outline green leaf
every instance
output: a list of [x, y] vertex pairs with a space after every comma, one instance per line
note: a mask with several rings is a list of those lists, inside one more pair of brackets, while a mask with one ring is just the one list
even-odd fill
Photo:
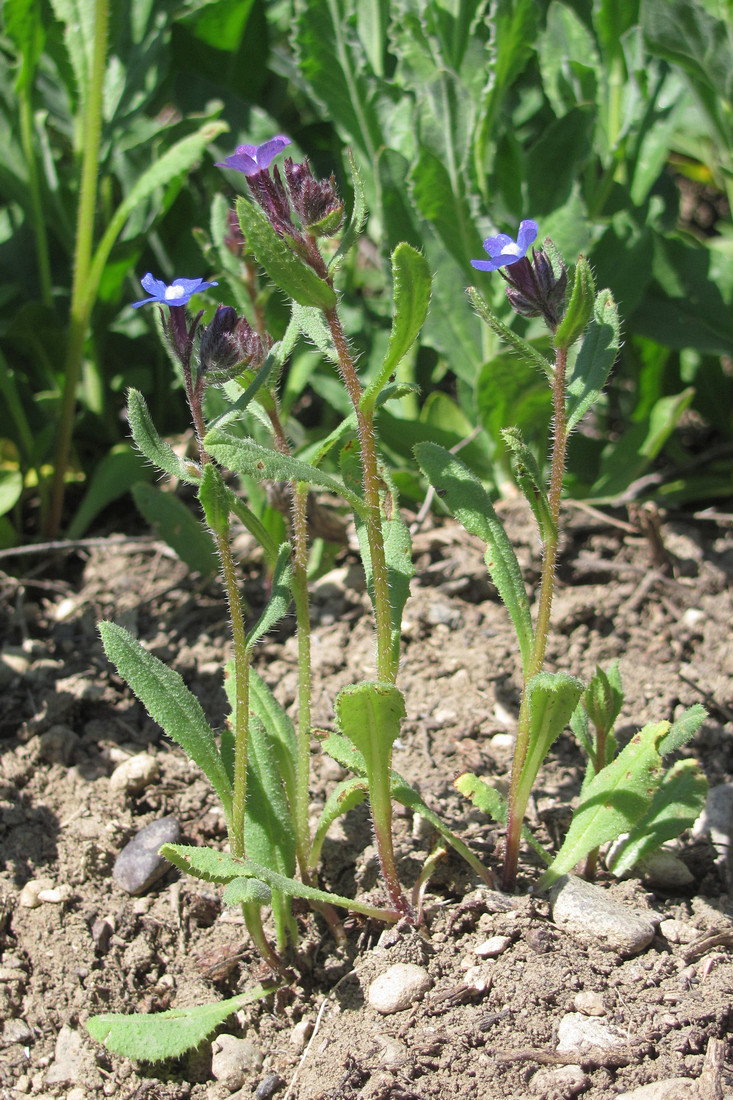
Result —
[[229, 517], [230, 511], [226, 488], [222, 476], [213, 463], [207, 462], [203, 468], [198, 497], [205, 516], [207, 525], [218, 538], [227, 538], [229, 531]]
[[12, 42], [19, 54], [20, 62], [16, 84], [16, 89], [20, 95], [24, 95], [30, 89], [37, 63], [42, 53], [45, 39], [45, 29], [40, 0], [4, 0], [2, 11], [4, 32]]
[[398, 916], [396, 911], [380, 909], [374, 906], [309, 886], [276, 872], [249, 859], [242, 860], [209, 848], [201, 848], [178, 845], [166, 844], [161, 847], [160, 854], [184, 872], [211, 882], [227, 882], [244, 876], [257, 879], [285, 895], [322, 903], [337, 905], [379, 920], [394, 921]]
[[186, 1051], [199, 1045], [213, 1033], [229, 1016], [255, 1001], [263, 998], [276, 990], [275, 984], [260, 984], [225, 1001], [189, 1008], [175, 1008], [156, 1014], [104, 1014], [92, 1017], [85, 1024], [91, 1036], [115, 1054], [144, 1062], [157, 1062], [179, 1057]]
[[248, 475], [258, 481], [270, 480], [279, 481], [297, 481], [330, 491], [345, 498], [356, 513], [365, 517], [367, 513], [366, 505], [360, 496], [352, 492], [336, 479], [324, 473], [312, 465], [268, 449], [248, 439], [241, 439], [227, 434], [219, 429], [215, 429], [207, 434], [204, 441], [205, 448], [220, 464], [238, 473]]
[[518, 791], [529, 793], [549, 749], [568, 724], [583, 691], [583, 682], [565, 673], [555, 673], [541, 672], [532, 677], [527, 684], [530, 718], [529, 741], [528, 750], [520, 772]]
[[545, 484], [538, 464], [534, 455], [524, 442], [518, 428], [502, 429], [502, 438], [512, 454], [512, 466], [515, 478], [534, 514], [542, 536], [542, 542], [546, 545], [556, 536], [556, 527], [551, 511]]
[[428, 264], [423, 254], [404, 242], [396, 247], [392, 255], [392, 264], [394, 311], [387, 354], [378, 374], [363, 394], [361, 401], [362, 410], [373, 409], [377, 397], [417, 338], [427, 315], [430, 299], [432, 280]]
[[559, 349], [569, 349], [583, 333], [594, 312], [595, 286], [591, 267], [585, 257], [580, 256], [576, 265], [572, 290], [564, 316], [554, 335], [554, 345]]
[[[486, 815], [498, 823], [506, 826], [508, 821], [508, 805], [506, 799], [493, 787], [483, 779], [471, 773], [466, 772], [461, 774], [454, 782], [454, 787]], [[552, 857], [537, 840], [526, 825], [522, 825], [522, 838], [538, 855], [547, 866], [552, 862]]]
[[181, 676], [150, 653], [122, 627], [111, 622], [101, 622], [99, 628], [106, 655], [145, 706], [150, 715], [204, 772], [220, 798], [227, 820], [231, 821], [232, 801], [232, 788], [212, 731], [206, 720], [199, 702], [186, 686]]
[[708, 783], [696, 760], [679, 760], [666, 772], [649, 808], [614, 853], [614, 857], [608, 868], [614, 875], [621, 876], [633, 868], [636, 864], [668, 841], [678, 838], [683, 831], [693, 825], [704, 807], [708, 789]]
[[138, 483], [133, 487], [132, 494], [137, 508], [153, 530], [156, 536], [166, 542], [189, 568], [205, 577], [213, 576], [218, 568], [218, 559], [210, 535], [182, 501], [172, 493], [159, 490], [145, 483]]
[[706, 709], [698, 703], [687, 709], [672, 725], [660, 744], [660, 751], [662, 755], [666, 755], [676, 750], [689, 741], [697, 732], [708, 715]]
[[477, 313], [501, 339], [505, 343], [526, 363], [530, 366], [539, 368], [544, 374], [551, 383], [554, 377], [554, 368], [551, 363], [526, 341], [507, 326], [494, 314], [485, 300], [474, 287], [468, 287], [467, 294], [472, 304]]
[[517, 635], [524, 669], [528, 667], [533, 645], [533, 633], [528, 600], [517, 558], [488, 495], [479, 481], [461, 461], [442, 448], [430, 443], [421, 443], [415, 449], [416, 458], [431, 484], [444, 498], [450, 511], [469, 533], [481, 538], [487, 546], [485, 561], [493, 582], [510, 615]]
[[[271, 374], [276, 380], [298, 341], [300, 329], [295, 316], [295, 307], [283, 338], [271, 347], [262, 365], [249, 385], [233, 402], [231, 406], [209, 423], [208, 430], [222, 428], [240, 416], [257, 394], [262, 385], [267, 381]], [[223, 388], [227, 390], [229, 383]], [[234, 382], [235, 388], [239, 384]]]
[[20, 498], [23, 490], [23, 477], [20, 470], [4, 469], [0, 469], [0, 516], [4, 515], [12, 509]]
[[338, 269], [346, 256], [358, 242], [365, 226], [368, 214], [363, 180], [358, 168], [351, 149], [347, 149], [347, 153], [354, 193], [354, 201], [352, 213], [337, 250], [329, 265], [329, 269], [334, 272]]
[[632, 829], [645, 813], [659, 785], [662, 772], [662, 763], [659, 747], [670, 726], [668, 722], [644, 726], [610, 764], [597, 773], [584, 791], [563, 844], [551, 866], [538, 883], [538, 889], [545, 889], [564, 874], [569, 872], [590, 851]]
[[180, 480], [190, 484], [198, 484], [202, 473], [195, 463], [179, 458], [168, 443], [161, 439], [154, 425], [144, 398], [138, 390], [130, 388], [128, 395], [127, 413], [133, 439], [140, 452], [159, 469]]
[[339, 783], [329, 795], [324, 806], [316, 828], [309, 856], [309, 865], [311, 869], [315, 869], [319, 863], [322, 847], [328, 830], [335, 820], [344, 815], [356, 806], [362, 803], [368, 796], [368, 784], [364, 778], [356, 777], [351, 777]]
[[[392, 768], [390, 783], [391, 797], [396, 801], [421, 814], [447, 843], [469, 864], [489, 887], [493, 888], [494, 881], [491, 873], [460, 838], [447, 827], [444, 822], [425, 802], [417, 791], [396, 771]], [[354, 772], [357, 777], [365, 777], [367, 773], [364, 758], [354, 744], [339, 734], [331, 733], [323, 743], [323, 749], [344, 767]]]
[[286, 542], [280, 546], [272, 577], [270, 595], [267, 603], [258, 621], [248, 634], [246, 640], [246, 651], [251, 651], [260, 639], [278, 622], [286, 616], [291, 602], [291, 545]]
[[232, 907], [254, 904], [260, 906], [270, 905], [272, 901], [272, 891], [270, 887], [254, 878], [236, 878], [226, 884], [222, 894], [222, 900], [224, 905]]
[[78, 539], [84, 534], [98, 514], [110, 504], [131, 490], [136, 484], [149, 481], [152, 477], [153, 473], [141, 456], [134, 450], [128, 442], [121, 442], [113, 447], [96, 465], [88, 487], [81, 502], [66, 532], [66, 537], [70, 539]]
[[248, 246], [274, 283], [290, 298], [304, 306], [311, 306], [326, 310], [334, 307], [338, 301], [334, 289], [297, 255], [291, 250], [286, 241], [275, 232], [263, 211], [253, 203], [240, 198], [237, 202], [237, 211], [241, 228]]
[[362, 755], [371, 791], [373, 775], [389, 774], [391, 765], [392, 745], [399, 735], [401, 722], [406, 713], [403, 695], [394, 684], [377, 682], [364, 682], [343, 689], [336, 698], [335, 709], [339, 729], [356, 747]]
[[586, 412], [600, 397], [618, 353], [620, 341], [620, 324], [617, 307], [609, 291], [605, 290], [599, 293], [595, 299], [593, 320], [586, 331], [583, 342], [575, 361], [567, 387], [566, 405], [567, 429], [569, 433]]
[[254, 715], [258, 718], [267, 731], [277, 762], [278, 771], [283, 781], [290, 806], [295, 806], [296, 789], [295, 766], [297, 751], [297, 735], [292, 721], [285, 710], [275, 698], [271, 690], [254, 669], [250, 669], [250, 706]]

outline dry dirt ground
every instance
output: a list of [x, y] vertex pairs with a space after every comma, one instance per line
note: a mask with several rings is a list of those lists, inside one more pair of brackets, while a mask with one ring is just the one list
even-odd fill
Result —
[[[219, 889], [182, 878], [172, 869], [140, 898], [124, 894], [111, 875], [118, 852], [143, 825], [168, 814], [178, 818], [185, 843], [224, 844], [223, 821], [210, 788], [176, 746], [170, 744], [106, 662], [95, 627], [101, 617], [121, 622], [182, 675], [203, 703], [212, 724], [222, 726], [225, 710], [220, 668], [229, 648], [218, 582], [201, 583], [160, 545], [128, 537], [64, 554], [3, 560], [0, 830], [0, 1097], [224, 1099], [232, 1089], [211, 1075], [211, 1042], [176, 1062], [145, 1066], [112, 1055], [88, 1036], [84, 1021], [96, 1012], [150, 1012], [230, 997], [264, 975], [236, 912], [222, 908]], [[725, 852], [685, 833], [677, 849], [694, 876], [689, 887], [663, 890], [634, 879], [618, 883], [602, 870], [599, 883], [631, 907], [679, 921], [677, 935], [658, 934], [646, 950], [631, 958], [575, 938], [553, 924], [546, 898], [531, 892], [538, 865], [525, 851], [516, 897], [488, 892], [456, 855], [440, 861], [425, 896], [425, 933], [389, 934], [349, 917], [347, 948], [338, 951], [325, 928], [305, 911], [291, 986], [230, 1018], [220, 1031], [250, 1039], [251, 1062], [236, 1096], [301, 1100], [502, 1100], [610, 1097], [672, 1076], [704, 1081], [695, 1097], [733, 1095], [730, 1062], [701, 1079], [710, 1051], [723, 1052], [733, 1019], [732, 906]], [[712, 787], [732, 782], [733, 650], [731, 639], [733, 552], [730, 517], [664, 517], [656, 548], [624, 514], [610, 517], [570, 507], [546, 667], [585, 675], [619, 657], [627, 698], [617, 730], [624, 741], [644, 722], [670, 718], [701, 700], [710, 716], [686, 752], [700, 760]], [[415, 534], [416, 577], [407, 609], [401, 685], [409, 709], [394, 763], [489, 865], [498, 868], [502, 836], [453, 789], [453, 778], [466, 769], [506, 782], [518, 699], [517, 657], [507, 617], [487, 579], [479, 547], [453, 526], [436, 524]], [[316, 587], [313, 603], [316, 726], [332, 728], [334, 696], [341, 687], [373, 673], [372, 635], [357, 567], [346, 554], [339, 571]], [[324, 848], [321, 884], [350, 896], [380, 888], [368, 817], [362, 805], [333, 829]], [[529, 824], [544, 844], [558, 844], [581, 779], [581, 754], [568, 733], [555, 744], [530, 804]], [[366, 1000], [370, 979], [396, 961], [417, 962], [429, 971], [433, 988], [411, 1009], [380, 1017]], [[558, 1024], [582, 1002], [624, 1038], [620, 1046], [573, 1057], [557, 1051]], [[258, 650], [257, 667], [288, 708], [296, 697], [296, 650], [293, 623], [288, 621]], [[395, 826], [402, 881], [411, 886], [435, 840], [408, 812], [397, 812]], [[121, 760], [143, 751], [155, 760], [159, 777], [135, 795], [110, 789], [109, 775]], [[540, 574], [538, 549], [524, 510], [513, 504], [504, 509], [532, 593]], [[313, 811], [344, 773], [314, 745]], [[33, 909], [19, 903], [23, 885], [41, 879], [51, 894]], [[480, 960], [474, 949], [495, 934], [508, 937], [498, 958]], [[257, 563], [250, 563], [249, 591], [257, 601]], [[467, 967], [478, 965], [484, 980], [467, 983]]]

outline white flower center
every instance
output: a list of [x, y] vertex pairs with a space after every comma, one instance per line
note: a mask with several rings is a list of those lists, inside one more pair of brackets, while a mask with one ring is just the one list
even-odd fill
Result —
[[502, 248], [501, 255], [521, 255], [522, 251], [519, 245], [513, 241], [506, 245]]
[[165, 294], [165, 298], [167, 301], [179, 299], [185, 292], [183, 287], [178, 284], [174, 284], [166, 288]]

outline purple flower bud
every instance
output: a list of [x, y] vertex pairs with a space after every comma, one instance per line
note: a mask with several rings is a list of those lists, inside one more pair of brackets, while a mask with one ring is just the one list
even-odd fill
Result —
[[564, 313], [567, 271], [564, 267], [556, 274], [546, 253], [533, 248], [531, 260], [526, 254], [529, 247], [536, 240], [538, 233], [537, 223], [531, 220], [522, 220], [516, 242], [506, 234], [498, 234], [485, 240], [484, 247], [491, 258], [487, 261], [481, 260], [471, 260], [472, 267], [490, 272], [497, 269], [508, 284], [507, 297], [515, 311], [525, 317], [542, 316], [552, 330], [556, 328]]
[[327, 236], [337, 232], [343, 223], [344, 205], [337, 192], [335, 179], [333, 175], [328, 179], [317, 180], [313, 175], [307, 158], [300, 164], [295, 164], [291, 158], [286, 158], [284, 165], [286, 180], [292, 204], [304, 227], [316, 236]]
[[207, 383], [222, 383], [234, 377], [247, 367], [258, 368], [264, 360], [271, 345], [269, 337], [261, 338], [252, 328], [245, 318], [239, 318], [235, 309], [229, 306], [220, 305], [210, 323], [203, 329], [199, 350], [199, 374], [204, 376]]

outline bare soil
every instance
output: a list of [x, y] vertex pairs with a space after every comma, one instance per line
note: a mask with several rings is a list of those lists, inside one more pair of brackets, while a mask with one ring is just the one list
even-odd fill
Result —
[[[209, 785], [147, 715], [105, 659], [95, 627], [101, 617], [119, 621], [183, 675], [219, 728], [226, 713], [220, 670], [230, 646], [218, 582], [202, 583], [161, 545], [128, 536], [63, 554], [3, 560], [2, 661], [0, 825], [0, 1096], [97, 1097], [224, 1100], [231, 1090], [211, 1076], [211, 1043], [177, 1062], [144, 1066], [111, 1055], [88, 1036], [83, 1022], [98, 1012], [151, 1012], [229, 997], [266, 975], [235, 911], [222, 909], [218, 888], [182, 878], [173, 869], [142, 897], [127, 896], [111, 878], [116, 855], [142, 825], [174, 814], [186, 843], [224, 844], [224, 823]], [[349, 916], [347, 948], [337, 950], [326, 928], [307, 911], [298, 915], [301, 932], [290, 986], [232, 1018], [219, 1030], [253, 1040], [264, 1060], [249, 1071], [238, 1095], [300, 1100], [502, 1100], [612, 1097], [643, 1084], [673, 1077], [701, 1079], [711, 1040], [727, 1040], [733, 1019], [732, 894], [725, 857], [705, 839], [683, 835], [676, 849], [695, 877], [685, 890], [661, 890], [635, 878], [619, 884], [602, 870], [598, 882], [631, 907], [681, 921], [679, 938], [661, 935], [632, 959], [576, 940], [553, 924], [547, 899], [530, 891], [539, 871], [531, 853], [524, 852], [517, 892], [511, 899], [485, 889], [455, 854], [440, 861], [424, 895], [426, 925], [422, 933], [386, 931]], [[731, 520], [724, 517], [665, 517], [658, 542], [643, 536], [639, 522], [570, 507], [546, 667], [587, 675], [618, 657], [627, 697], [617, 731], [623, 741], [648, 721], [671, 719], [693, 702], [705, 702], [710, 716], [687, 751], [700, 761], [712, 786], [731, 782], [733, 685]], [[415, 533], [416, 578], [407, 607], [401, 685], [408, 709], [394, 764], [493, 869], [500, 866], [501, 834], [455, 792], [453, 779], [467, 769], [506, 784], [519, 695], [518, 662], [508, 618], [485, 574], [480, 547], [454, 526], [437, 523]], [[342, 686], [374, 675], [372, 627], [356, 561], [345, 551], [339, 571], [316, 586], [313, 602], [316, 727], [332, 729], [334, 697]], [[381, 891], [367, 810], [360, 806], [332, 830], [324, 849], [321, 884], [350, 896]], [[530, 805], [529, 824], [546, 845], [560, 841], [582, 778], [582, 756], [569, 733], [556, 742]], [[558, 1023], [577, 1008], [578, 993], [594, 993], [603, 1023], [621, 1030], [623, 1046], [573, 1057], [557, 1052]], [[382, 1017], [367, 1004], [370, 979], [397, 961], [417, 962], [429, 970], [433, 989], [410, 1009]], [[288, 620], [258, 651], [257, 666], [285, 706], [294, 707], [297, 680], [294, 624]], [[412, 887], [435, 841], [429, 830], [397, 808], [395, 826], [402, 881]], [[513, 502], [503, 508], [531, 592], [536, 594], [540, 563], [530, 517]], [[120, 761], [143, 750], [156, 759], [160, 777], [135, 796], [110, 790], [109, 775]], [[313, 813], [343, 773], [314, 742]], [[80, 1038], [76, 1078], [57, 1082], [61, 1028]], [[19, 903], [24, 884], [42, 878], [58, 898], [29, 909]], [[240, 547], [253, 608], [261, 597], [259, 568], [244, 539]], [[511, 941], [496, 959], [480, 959], [474, 948], [495, 934]], [[709, 1095], [733, 1095], [733, 1075], [724, 1067]], [[484, 980], [467, 982], [468, 967], [477, 966]]]

